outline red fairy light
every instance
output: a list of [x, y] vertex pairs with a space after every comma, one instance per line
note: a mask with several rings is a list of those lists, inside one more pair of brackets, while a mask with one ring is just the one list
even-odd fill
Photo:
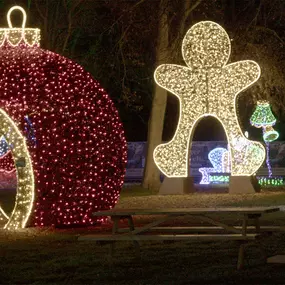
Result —
[[[32, 205], [22, 213], [25, 217], [17, 218], [13, 214], [8, 223], [8, 228], [24, 227], [26, 224], [31, 226], [66, 225], [83, 225], [92, 224], [102, 221], [92, 216], [92, 212], [112, 208], [116, 204], [123, 181], [125, 171], [126, 155], [126, 143], [122, 126], [117, 110], [108, 95], [96, 80], [79, 65], [71, 60], [50, 51], [39, 48], [39, 29], [10, 28], [5, 30], [5, 36], [0, 44], [0, 107], [14, 123], [26, 140], [28, 154], [32, 162], [30, 168], [34, 177], [34, 194], [31, 185], [16, 195], [25, 197], [25, 202]], [[18, 37], [8, 31], [13, 30], [21, 30]], [[27, 164], [17, 167], [18, 173], [26, 168]], [[14, 212], [21, 211], [15, 206]], [[33, 179], [31, 174], [29, 180]]]

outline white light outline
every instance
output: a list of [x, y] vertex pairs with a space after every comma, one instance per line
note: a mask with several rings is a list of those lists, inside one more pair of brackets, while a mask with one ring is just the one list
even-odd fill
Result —
[[[270, 142], [269, 143], [278, 139], [279, 137], [279, 133], [277, 131], [272, 128], [272, 130], [264, 132], [263, 136], [263, 140], [266, 142]], [[270, 140], [267, 139], [268, 136], [271, 135], [274, 134], [275, 136], [275, 138]]]
[[[14, 47], [18, 46], [21, 41], [22, 41], [29, 46], [39, 45], [40, 37], [40, 29], [36, 28], [25, 28], [27, 17], [27, 15], [24, 9], [20, 6], [14, 6], [9, 9], [9, 10], [7, 14], [7, 20], [9, 28], [0, 28], [0, 41], [3, 41], [0, 43], [0, 47], [4, 45], [6, 41], [12, 46]], [[22, 27], [20, 28], [13, 28], [11, 21], [11, 13], [15, 10], [19, 10], [22, 12], [23, 16]], [[16, 43], [11, 42], [10, 38], [12, 33], [19, 33], [21, 36], [15, 41]], [[30, 41], [26, 38], [25, 34], [29, 34], [32, 35], [32, 40]]]
[[[27, 148], [26, 141], [25, 137], [21, 133], [17, 126], [14, 122], [4, 110], [0, 108], [0, 121], [4, 123], [7, 122], [12, 131], [16, 133], [18, 142], [21, 142], [21, 150], [25, 158], [26, 165], [25, 166], [25, 172], [22, 173], [22, 169], [19, 170], [18, 168], [24, 168], [15, 165], [17, 172], [17, 178], [18, 182], [16, 200], [14, 208], [9, 218], [8, 222], [4, 225], [4, 229], [16, 229], [20, 227], [24, 228], [30, 216], [33, 207], [35, 194], [34, 179], [34, 174], [31, 157]], [[20, 204], [24, 201], [22, 196], [29, 195], [30, 199], [27, 206], [22, 210], [23, 206]], [[11, 150], [14, 160], [18, 157], [17, 152], [17, 146]], [[20, 185], [20, 179], [27, 179], [25, 185]], [[13, 136], [6, 138], [6, 139], [9, 144], [12, 142]], [[20, 212], [22, 216], [18, 217], [18, 212]], [[0, 207], [1, 212], [6, 212]], [[27, 176], [26, 171], [28, 174]]]
[[27, 15], [24, 9], [20, 6], [14, 6], [10, 8], [7, 13], [7, 20], [9, 28], [13, 28], [11, 21], [11, 13], [15, 10], [20, 10], [22, 13], [23, 14], [22, 29], [24, 29], [26, 24], [27, 16]]
[[0, 205], [0, 211], [3, 216], [8, 220], [9, 220], [9, 217], [1, 207]]
[[[233, 157], [231, 144], [232, 140], [229, 140], [229, 136], [224, 125], [220, 119], [214, 114], [206, 113], [199, 116], [193, 123], [192, 128], [190, 128], [187, 142], [187, 146], [185, 158], [186, 162], [183, 169], [180, 170], [182, 174], [178, 175], [168, 175], [158, 164], [156, 160], [155, 154], [158, 147], [163, 145], [166, 146], [172, 143], [178, 132], [178, 128], [177, 127], [173, 138], [169, 142], [156, 146], [153, 153], [153, 158], [155, 163], [159, 169], [165, 176], [170, 177], [187, 177], [189, 173], [189, 145], [192, 140], [193, 134], [198, 122], [203, 118], [207, 116], [211, 116], [216, 118], [222, 125], [226, 135], [229, 146], [230, 151], [229, 152], [230, 156], [232, 176], [250, 176], [254, 174], [260, 167], [263, 163], [265, 158], [265, 150], [262, 144], [248, 139], [244, 136], [239, 124], [237, 124], [241, 134], [240, 138], [243, 138], [248, 141], [253, 143], [261, 148], [261, 152], [263, 149], [263, 159], [257, 168], [249, 173], [233, 173], [233, 166], [232, 168]], [[222, 68], [230, 66], [236, 64], [237, 62], [227, 64], [231, 54], [231, 45], [229, 36], [226, 32], [221, 26], [214, 22], [210, 21], [203, 21], [199, 22], [191, 27], [190, 30], [194, 28], [197, 24], [211, 23], [217, 26], [226, 36], [228, 40], [229, 48], [227, 59], [223, 65]], [[154, 79], [157, 84], [178, 98], [179, 102], [179, 117], [177, 125], [179, 127], [182, 115], [182, 103], [179, 95], [174, 93], [173, 91], [165, 87], [158, 83], [156, 79], [157, 69], [164, 65], [159, 65], [156, 69], [154, 73]], [[234, 101], [236, 101], [237, 95], [252, 85], [260, 78], [261, 72], [260, 66], [255, 62], [251, 60], [244, 60], [242, 61], [238, 61], [238, 63], [245, 62], [253, 62], [258, 69], [258, 74], [255, 80], [251, 82], [243, 88], [238, 91], [234, 96]], [[166, 64], [169, 66], [182, 68], [190, 70], [185, 59], [183, 51], [183, 44], [185, 40], [185, 36], [182, 42], [182, 52], [183, 58], [186, 63], [186, 66], [182, 66], [174, 64]], [[236, 109], [236, 104], [234, 104], [234, 115], [237, 122], [238, 122], [237, 114]], [[189, 31], [188, 29], [186, 36]]]

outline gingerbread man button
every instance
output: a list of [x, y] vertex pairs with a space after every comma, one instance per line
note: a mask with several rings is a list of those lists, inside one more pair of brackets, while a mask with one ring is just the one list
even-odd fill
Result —
[[195, 128], [200, 120], [206, 116], [212, 116], [219, 120], [223, 126], [228, 140], [231, 165], [231, 176], [249, 176], [255, 173], [262, 164], [265, 157], [265, 149], [261, 143], [248, 140], [243, 134], [239, 125], [236, 112], [237, 95], [257, 81], [260, 75], [260, 67], [256, 62], [249, 60], [240, 61], [228, 64], [231, 47], [230, 40], [225, 30], [219, 24], [209, 21], [204, 21], [196, 24], [190, 28], [183, 39], [182, 48], [182, 54], [187, 66], [168, 64], [160, 65], [155, 71], [154, 75], [156, 83], [179, 98], [180, 114], [177, 128], [174, 137], [170, 142], [158, 145], [154, 151], [154, 160], [159, 169], [168, 177], [188, 177], [189, 151]]

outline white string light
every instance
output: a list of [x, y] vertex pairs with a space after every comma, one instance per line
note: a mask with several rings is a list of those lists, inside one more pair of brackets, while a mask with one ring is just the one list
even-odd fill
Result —
[[157, 84], [174, 94], [179, 99], [180, 113], [178, 124], [174, 137], [170, 142], [156, 146], [154, 153], [154, 161], [163, 174], [169, 177], [188, 177], [188, 170], [189, 146], [192, 139], [194, 129], [200, 120], [206, 116], [212, 116], [218, 119], [223, 126], [228, 140], [231, 165], [231, 176], [249, 176], [256, 172], [263, 162], [265, 157], [265, 150], [261, 143], [248, 140], [241, 131], [236, 114], [236, 96], [259, 79], [260, 75], [260, 67], [256, 62], [248, 60], [227, 64], [231, 49], [230, 40], [224, 29], [216, 23], [208, 21], [198, 23], [190, 28], [183, 39], [182, 48], [182, 54], [187, 66], [168, 64], [161, 65], [155, 70], [154, 77]]
[[[0, 131], [4, 134], [9, 132], [9, 136], [6, 139], [9, 145], [14, 145], [11, 149], [16, 166], [17, 178], [17, 190], [15, 206], [11, 215], [10, 216], [8, 221], [4, 228], [11, 229], [24, 228], [29, 217], [32, 209], [34, 198], [34, 177], [32, 164], [31, 160], [26, 144], [26, 140], [22, 135], [18, 128], [11, 118], [7, 114], [7, 113], [0, 109]], [[4, 213], [5, 217], [9, 217], [7, 216], [2, 208], [0, 208], [0, 212]], [[25, 162], [20, 165], [19, 161]]]

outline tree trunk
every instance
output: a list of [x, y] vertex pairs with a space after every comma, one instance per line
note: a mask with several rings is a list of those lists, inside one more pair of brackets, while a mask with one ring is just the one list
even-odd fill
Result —
[[[163, 130], [165, 113], [167, 100], [167, 91], [163, 89], [156, 84], [154, 90], [151, 113], [149, 120], [148, 129], [147, 152], [146, 158], [146, 162], [142, 186], [155, 191], [160, 187], [160, 172], [155, 163], [153, 157], [153, 153], [156, 146], [161, 143]], [[159, 23], [158, 41], [156, 53], [156, 66], [167, 62], [168, 56], [168, 50], [169, 46], [168, 37], [168, 19], [167, 14], [164, 10], [167, 6], [167, 0], [161, 0], [160, 5], [160, 12], [159, 14], [160, 18]]]
[[156, 146], [162, 142], [162, 136], [164, 121], [165, 112], [167, 99], [167, 92], [156, 84], [154, 91], [154, 96], [153, 100], [151, 113], [149, 121], [148, 131], [147, 150], [146, 163], [144, 171], [144, 175], [142, 187], [156, 191], [160, 186], [160, 172], [155, 163], [153, 157], [153, 153]]
[[[162, 137], [167, 99], [167, 91], [155, 84], [151, 113], [149, 121], [146, 162], [142, 186], [155, 191], [160, 187], [160, 172], [155, 164], [153, 157], [153, 153], [156, 146], [162, 142]], [[178, 34], [176, 39], [173, 43], [172, 48], [169, 42], [169, 27], [168, 18], [166, 10], [170, 2], [167, 0], [160, 0], [159, 14], [158, 39], [156, 54], [156, 66], [165, 63], [171, 63], [171, 55], [176, 42], [185, 31], [185, 25], [188, 18], [191, 14], [204, 0], [198, 0], [194, 3], [186, 1], [182, 7], [184, 14], [180, 22], [180, 34]]]

